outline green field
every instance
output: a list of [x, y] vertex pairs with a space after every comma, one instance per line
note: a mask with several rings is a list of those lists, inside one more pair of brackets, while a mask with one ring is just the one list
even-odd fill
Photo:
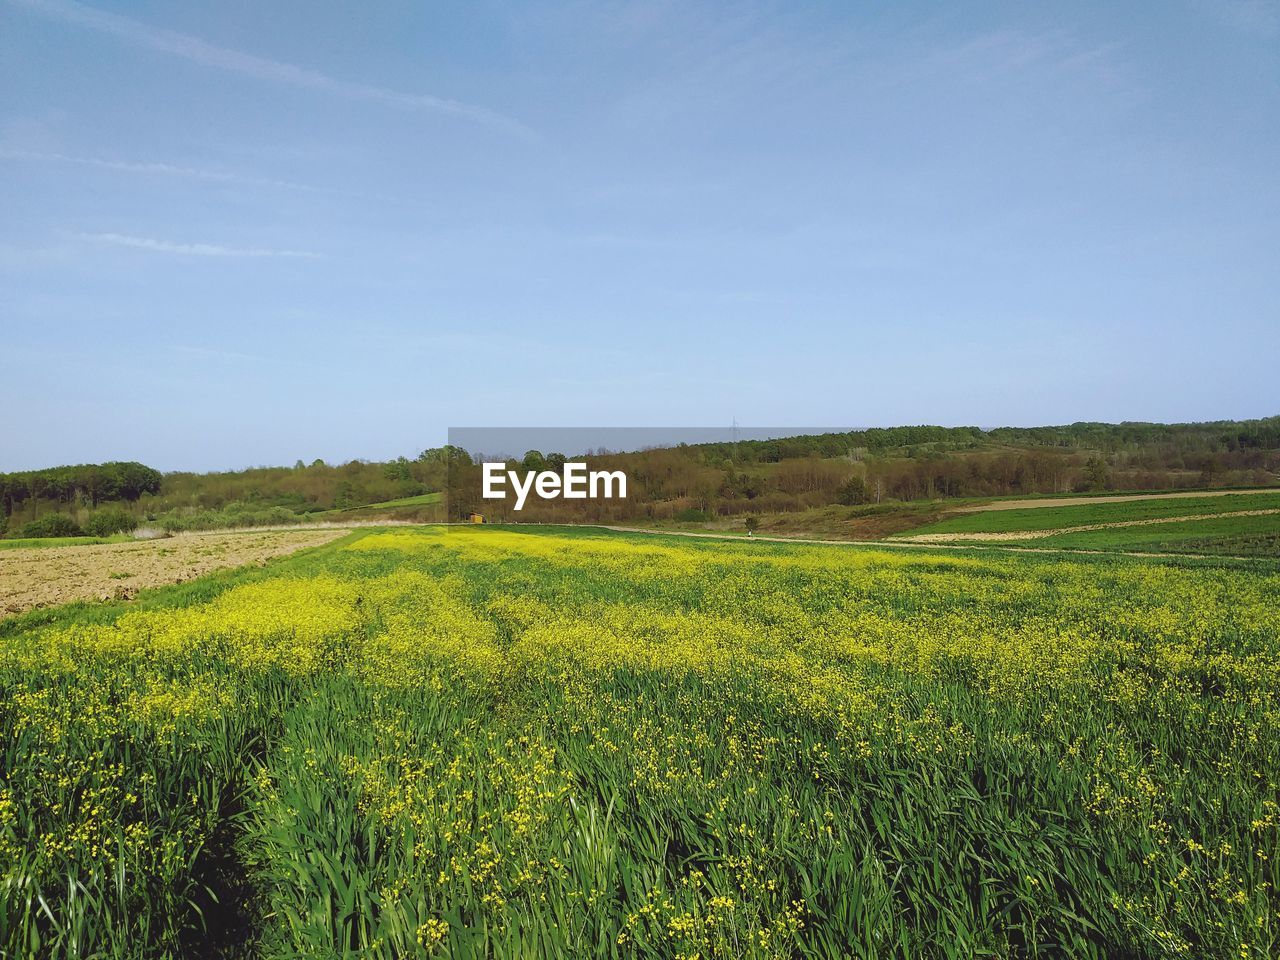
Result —
[[356, 506], [347, 508], [322, 511], [311, 516], [327, 516], [337, 514], [343, 514], [369, 510], [386, 510], [400, 508], [409, 508], [441, 504], [443, 494], [437, 491], [418, 495]]
[[122, 534], [109, 537], [94, 537], [88, 536], [68, 537], [30, 538], [0, 539], [0, 550], [24, 548], [38, 548], [128, 542], [134, 539], [131, 534]]
[[137, 605], [87, 605], [0, 622], [0, 956], [525, 957], [1274, 957], [1280, 950], [1280, 708], [1280, 564], [896, 551], [617, 535], [574, 529], [403, 529], [357, 533], [303, 556], [154, 592]]
[[909, 535], [924, 534], [1039, 531], [1101, 523], [1110, 523], [1255, 510], [1280, 509], [1280, 491], [1264, 491], [1217, 496], [1162, 499], [1157, 498], [1109, 503], [1090, 503], [1086, 500], [1078, 505], [1054, 507], [977, 511], [952, 516], [935, 523], [911, 529]]
[[1280, 513], [1261, 516], [1225, 517], [1059, 534], [1024, 542], [1030, 546], [1078, 549], [1121, 549], [1125, 550], [1272, 556], [1280, 557]]
[[390, 508], [436, 504], [441, 502], [442, 494], [437, 491], [409, 497], [402, 498], [365, 505], [358, 509], [386, 509]]

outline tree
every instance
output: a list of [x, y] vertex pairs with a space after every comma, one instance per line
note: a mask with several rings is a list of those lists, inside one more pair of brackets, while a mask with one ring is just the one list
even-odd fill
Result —
[[389, 462], [384, 465], [384, 475], [386, 479], [393, 480], [412, 480], [412, 475], [409, 461], [402, 456], [393, 461]]
[[529, 450], [524, 455], [521, 462], [523, 469], [528, 472], [539, 472], [546, 469], [546, 459], [540, 451], [534, 450]]
[[1109, 470], [1106, 461], [1100, 456], [1095, 454], [1089, 458], [1085, 465], [1084, 475], [1086, 483], [1089, 489], [1096, 490], [1106, 489], [1109, 483]]
[[840, 488], [838, 494], [838, 501], [843, 505], [851, 506], [864, 504], [868, 502], [868, 494], [865, 480], [860, 476], [856, 475], [849, 478]]
[[421, 463], [442, 463], [449, 467], [458, 466], [470, 466], [473, 462], [471, 457], [464, 448], [451, 444], [447, 444], [441, 447], [424, 449], [416, 459]]
[[356, 496], [354, 485], [348, 480], [344, 480], [339, 483], [335, 497], [334, 504], [334, 509], [347, 509], [351, 507], [355, 504]]
[[752, 536], [759, 526], [759, 521], [757, 517], [752, 514], [745, 519], [745, 527], [749, 536]]

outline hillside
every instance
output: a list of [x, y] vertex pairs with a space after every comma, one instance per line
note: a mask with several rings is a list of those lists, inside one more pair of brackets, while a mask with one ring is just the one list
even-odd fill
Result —
[[[932, 522], [963, 500], [1114, 492], [1268, 487], [1280, 483], [1280, 416], [1257, 420], [1184, 424], [1088, 423], [1031, 428], [909, 426], [588, 455], [585, 459], [595, 467], [625, 470], [631, 482], [627, 500], [586, 505], [533, 499], [520, 514], [480, 497], [480, 468], [466, 452], [447, 446], [386, 462], [313, 463], [209, 473], [161, 472], [140, 463], [91, 464], [0, 474], [1, 531], [6, 537], [107, 535], [140, 526], [169, 531], [299, 523], [312, 518], [439, 521], [482, 509], [494, 522], [623, 522], [736, 526], [752, 515], [774, 531], [875, 539]], [[532, 450], [508, 465], [515, 470], [554, 469], [566, 459], [561, 452]]]

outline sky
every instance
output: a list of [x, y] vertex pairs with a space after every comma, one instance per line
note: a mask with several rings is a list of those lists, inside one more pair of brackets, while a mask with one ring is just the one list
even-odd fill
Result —
[[1277, 415], [1280, 400], [1280, 0], [1172, 0], [1168, 3], [645, 3], [191, 2], [0, 0], [0, 471], [130, 458], [167, 470], [413, 455], [463, 426], [897, 425], [1037, 425], [1089, 420], [1189, 421]]

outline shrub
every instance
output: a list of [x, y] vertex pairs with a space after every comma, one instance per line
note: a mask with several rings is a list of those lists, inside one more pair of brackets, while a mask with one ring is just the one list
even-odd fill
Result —
[[117, 533], [132, 531], [137, 525], [137, 520], [125, 511], [118, 508], [107, 508], [96, 512], [84, 523], [84, 530], [88, 535], [100, 537], [107, 537]]
[[708, 519], [707, 514], [703, 511], [697, 509], [690, 508], [676, 512], [675, 519], [680, 522], [702, 522]]
[[868, 499], [866, 484], [862, 477], [855, 475], [842, 485], [838, 494], [839, 503], [849, 506], [865, 504]]
[[21, 536], [29, 538], [47, 538], [80, 536], [84, 533], [70, 516], [59, 513], [51, 513], [26, 524], [21, 528]]
[[281, 506], [253, 508], [248, 504], [236, 501], [226, 505], [220, 510], [207, 510], [188, 512], [173, 510], [156, 518], [156, 524], [167, 533], [172, 533], [193, 530], [210, 530], [260, 526], [277, 526], [298, 523], [303, 517], [288, 508]]

